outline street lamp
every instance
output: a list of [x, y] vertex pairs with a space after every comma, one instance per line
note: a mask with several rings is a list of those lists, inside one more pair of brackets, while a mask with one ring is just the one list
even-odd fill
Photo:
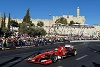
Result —
[[13, 34], [13, 24], [10, 25], [12, 32]]
[[[49, 23], [49, 32], [48, 32], [50, 35], [50, 20]], [[49, 20], [51, 15], [52, 14], [49, 14]]]

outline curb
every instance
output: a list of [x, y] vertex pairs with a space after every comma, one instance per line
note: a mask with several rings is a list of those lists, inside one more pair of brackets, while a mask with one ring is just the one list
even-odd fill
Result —
[[33, 46], [24, 46], [20, 47], [14, 47], [4, 48], [0, 48], [0, 51], [9, 50], [17, 49], [30, 47], [35, 47]]

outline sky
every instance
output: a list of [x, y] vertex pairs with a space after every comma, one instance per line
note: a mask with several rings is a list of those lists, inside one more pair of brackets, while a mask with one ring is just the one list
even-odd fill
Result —
[[[0, 0], [0, 11], [2, 14], [3, 15], [5, 11], [7, 18], [9, 13], [10, 13], [12, 18], [23, 18], [25, 16], [26, 12], [27, 9], [30, 8], [30, 14], [31, 18], [36, 19], [52, 19], [52, 16], [57, 16], [68, 15], [72, 15], [76, 16], [76, 8], [79, 7], [80, 7], [80, 14], [81, 16], [85, 16], [86, 22], [85, 20], [85, 24], [93, 25], [94, 24], [100, 24], [100, 0]], [[48, 14], [51, 14], [51, 16], [50, 18]]]

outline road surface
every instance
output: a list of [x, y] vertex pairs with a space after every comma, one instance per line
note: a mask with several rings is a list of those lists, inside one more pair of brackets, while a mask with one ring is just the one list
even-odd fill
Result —
[[[10, 50], [4, 51], [0, 51], [0, 67], [100, 67], [100, 42], [84, 42], [82, 43], [71, 43], [75, 45], [75, 49], [76, 47], [78, 52], [77, 56], [72, 57], [68, 57], [62, 60], [58, 60], [58, 62], [48, 65], [42, 65], [38, 64], [28, 63], [25, 61], [30, 57], [32, 57], [34, 53], [38, 51], [42, 51], [42, 52], [46, 50], [47, 49], [53, 49], [58, 45], [60, 44], [55, 44], [43, 47], [44, 46], [40, 47], [36, 47], [26, 48], [20, 49]], [[63, 44], [61, 42], [60, 45], [62, 44], [63, 45], [66, 43], [63, 43]]]

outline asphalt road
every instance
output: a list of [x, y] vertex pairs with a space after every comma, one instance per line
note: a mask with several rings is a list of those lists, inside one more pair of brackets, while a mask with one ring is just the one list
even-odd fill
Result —
[[74, 56], [72, 56], [65, 58], [62, 60], [58, 60], [58, 62], [48, 65], [42, 65], [38, 64], [28, 63], [25, 61], [30, 57], [32, 57], [35, 52], [40, 51], [42, 52], [46, 50], [47, 49], [53, 49], [59, 45], [65, 45], [61, 43], [59, 44], [55, 44], [43, 47], [35, 47], [27, 48], [19, 49], [4, 51], [0, 51], [0, 67], [100, 67], [100, 42], [85, 42], [83, 43], [71, 43], [75, 45], [75, 49], [76, 47], [78, 52], [77, 56], [72, 57]]

